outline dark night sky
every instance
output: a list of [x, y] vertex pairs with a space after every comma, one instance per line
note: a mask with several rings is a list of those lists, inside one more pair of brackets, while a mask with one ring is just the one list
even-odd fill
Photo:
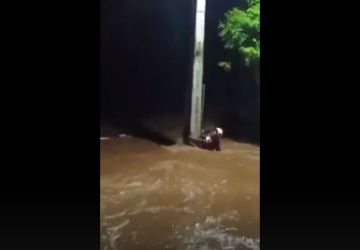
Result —
[[[134, 119], [147, 115], [168, 114], [185, 114], [189, 108], [192, 65], [195, 0], [102, 0], [101, 6], [101, 116], [111, 120], [117, 120], [120, 116], [122, 121]], [[224, 50], [221, 42], [217, 35], [219, 22], [226, 11], [244, 1], [230, 0], [207, 0], [204, 78], [206, 89], [205, 115], [210, 116], [216, 112], [222, 112], [222, 119], [219, 123], [237, 124], [233, 121], [244, 119], [236, 113], [240, 110], [254, 108], [255, 99], [254, 95], [255, 91], [253, 81], [248, 72], [240, 67], [230, 73], [224, 73], [217, 65], [218, 61], [225, 59], [228, 52]]]

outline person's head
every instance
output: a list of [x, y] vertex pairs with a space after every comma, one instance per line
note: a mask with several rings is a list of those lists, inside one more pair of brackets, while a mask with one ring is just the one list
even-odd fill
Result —
[[222, 137], [223, 135], [223, 129], [222, 129], [218, 127], [217, 126], [216, 130], [219, 136]]

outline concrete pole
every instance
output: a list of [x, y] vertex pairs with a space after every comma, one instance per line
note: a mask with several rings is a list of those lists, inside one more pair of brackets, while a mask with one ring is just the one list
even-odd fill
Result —
[[197, 0], [196, 5], [196, 18], [195, 35], [194, 58], [193, 64], [192, 95], [191, 111], [190, 132], [190, 138], [198, 138], [201, 132], [202, 116], [203, 95], [202, 91], [203, 79], [203, 70], [204, 50], [205, 22], [206, 0]]

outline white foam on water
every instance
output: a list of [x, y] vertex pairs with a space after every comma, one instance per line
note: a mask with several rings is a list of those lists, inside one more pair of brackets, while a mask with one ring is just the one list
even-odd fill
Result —
[[187, 207], [177, 208], [179, 207], [172, 207], [160, 206], [157, 206], [153, 207], [146, 207], [148, 208], [137, 209], [127, 214], [133, 216], [133, 215], [137, 215], [143, 213], [161, 213], [167, 211], [169, 211], [181, 213], [193, 214], [195, 212], [193, 211]]
[[109, 215], [105, 216], [105, 220], [108, 220], [120, 218], [126, 215], [126, 213], [124, 210], [123, 212], [115, 213], [117, 214]]
[[130, 223], [130, 221], [131, 220], [127, 219], [126, 220], [119, 224], [119, 225], [107, 228], [107, 231], [112, 233], [116, 233], [117, 232]]
[[128, 187], [141, 187], [143, 185], [142, 182], [138, 181], [134, 181], [136, 182], [132, 182], [128, 184], [125, 185]]
[[110, 249], [114, 250], [118, 250], [116, 242], [122, 236], [122, 232], [121, 229], [128, 225], [131, 222], [129, 221], [131, 220], [127, 219], [118, 225], [106, 228], [105, 233], [101, 235], [102, 240], [107, 244], [104, 247], [104, 249], [108, 249], [110, 246]]
[[260, 240], [258, 239], [249, 238], [242, 236], [235, 235], [235, 233], [238, 233], [238, 228], [234, 227], [226, 227], [220, 223], [223, 221], [221, 216], [218, 217], [208, 216], [203, 223], [197, 222], [192, 228], [188, 227], [186, 228], [185, 232], [178, 228], [174, 230], [174, 235], [173, 239], [182, 240], [183, 244], [186, 246], [186, 250], [200, 250], [198, 249], [207, 250], [219, 249], [224, 250], [234, 250], [240, 247], [246, 248], [250, 250], [260, 250]]
[[186, 202], [193, 200], [196, 196], [205, 194], [204, 193], [204, 191], [199, 185], [192, 183], [194, 182], [188, 182], [183, 186], [182, 186], [181, 190], [183, 194], [185, 197], [183, 201]]

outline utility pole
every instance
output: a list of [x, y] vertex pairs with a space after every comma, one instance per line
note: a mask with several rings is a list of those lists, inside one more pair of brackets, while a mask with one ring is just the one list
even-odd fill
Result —
[[190, 138], [198, 138], [201, 132], [202, 116], [202, 112], [203, 98], [204, 98], [202, 90], [203, 86], [203, 72], [204, 50], [205, 24], [206, 0], [196, 0], [196, 13], [195, 36], [194, 55], [193, 64], [192, 89], [191, 110], [190, 133]]

